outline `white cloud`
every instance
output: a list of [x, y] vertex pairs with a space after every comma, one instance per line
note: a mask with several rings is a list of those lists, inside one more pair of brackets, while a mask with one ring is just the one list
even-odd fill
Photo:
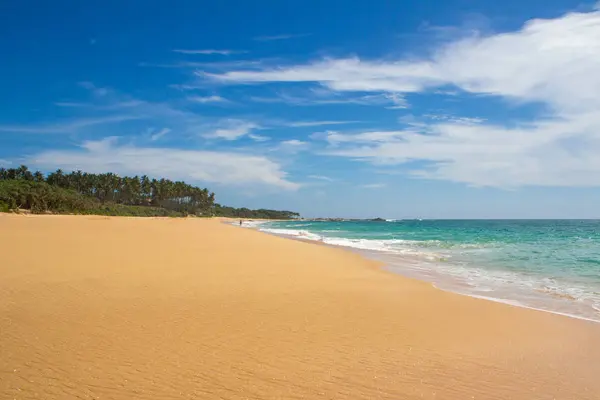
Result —
[[315, 90], [311, 90], [309, 95], [300, 96], [288, 94], [284, 92], [278, 93], [277, 97], [271, 97], [251, 96], [249, 100], [261, 103], [285, 103], [299, 106], [345, 105], [383, 106], [389, 109], [400, 109], [409, 108], [409, 103], [400, 93], [390, 93], [372, 94], [357, 96], [340, 95], [339, 92], [326, 91], [327, 95], [320, 94], [314, 95]]
[[446, 114], [424, 114], [423, 117], [436, 121], [445, 121], [454, 123], [459, 124], [471, 125], [478, 124], [482, 123], [486, 121], [486, 119], [477, 117], [458, 117]]
[[470, 37], [446, 44], [433, 53], [430, 58], [421, 60], [365, 61], [358, 58], [328, 59], [312, 63], [259, 70], [236, 70], [208, 76], [223, 82], [318, 82], [336, 91], [418, 92], [431, 88], [454, 85], [467, 92], [492, 94], [530, 101], [539, 101], [569, 109], [585, 106], [590, 99], [596, 103], [600, 76], [597, 71], [600, 66], [600, 11], [584, 13], [572, 13], [556, 19], [544, 20], [531, 20], [519, 31], [486, 36]]
[[309, 143], [295, 139], [291, 139], [291, 140], [282, 141], [281, 144], [281, 145], [288, 146], [292, 146], [296, 147], [309, 145], [307, 144]]
[[371, 92], [375, 95], [433, 92], [456, 88], [459, 93], [501, 97], [520, 105], [526, 103], [542, 104], [545, 113], [534, 122], [506, 121], [506, 125], [490, 123], [481, 119], [452, 116], [415, 121], [406, 130], [344, 134], [332, 131], [321, 136], [331, 144], [327, 153], [377, 164], [397, 164], [419, 161], [425, 166], [413, 168], [413, 175], [421, 177], [448, 180], [470, 184], [509, 187], [525, 185], [576, 186], [600, 186], [600, 113], [600, 14], [600, 10], [588, 12], [574, 12], [555, 19], [532, 19], [517, 31], [489, 35], [475, 34], [442, 44], [427, 57], [394, 60], [363, 60], [359, 58], [327, 59], [301, 65], [288, 65], [258, 70], [233, 70], [206, 76], [223, 83], [300, 82], [317, 83], [334, 92]]
[[351, 134], [346, 134], [335, 131], [325, 131], [327, 132], [313, 134], [312, 137], [316, 139], [324, 138], [330, 145], [338, 145], [342, 143], [360, 143], [365, 144], [388, 143], [402, 141], [406, 132], [400, 131], [373, 131]]
[[404, 109], [409, 108], [409, 105], [406, 99], [401, 95], [397, 93], [385, 93], [387, 94], [383, 94], [393, 105], [387, 107], [387, 108], [392, 109]]
[[111, 115], [109, 116], [101, 117], [79, 118], [73, 119], [63, 122], [49, 124], [31, 125], [25, 125], [21, 126], [15, 125], [0, 125], [0, 132], [23, 133], [57, 134], [66, 133], [73, 133], [83, 128], [99, 125], [113, 124], [131, 120], [139, 119], [142, 117], [135, 115]]
[[309, 64], [261, 70], [245, 70], [231, 71], [220, 74], [205, 74], [205, 76], [226, 83], [294, 82], [318, 82], [336, 91], [373, 91], [396, 92], [412, 92], [419, 91], [424, 87], [424, 83], [428, 80], [433, 84], [441, 82], [433, 65], [425, 62], [416, 63], [390, 64], [379, 62], [361, 61], [358, 57], [348, 59], [328, 59]]
[[283, 34], [267, 36], [262, 36], [254, 37], [253, 40], [258, 41], [268, 41], [285, 40], [294, 38], [298, 38], [310, 36], [310, 34], [306, 33], [302, 33], [304, 34]]
[[263, 142], [271, 140], [271, 138], [267, 136], [260, 135], [254, 134], [249, 134], [248, 137], [253, 140], [259, 142]]
[[429, 125], [424, 128], [385, 132], [368, 132], [346, 135], [335, 132], [328, 132], [325, 138], [332, 146], [325, 152], [330, 155], [342, 156], [377, 164], [400, 164], [415, 161], [423, 161], [425, 166], [412, 168], [412, 174], [418, 177], [447, 180], [480, 186], [515, 187], [526, 185], [565, 186], [600, 186], [600, 160], [597, 156], [600, 149], [600, 116], [592, 112], [578, 118], [546, 121], [509, 128], [491, 125], [445, 122]]
[[329, 182], [333, 182], [335, 180], [331, 178], [326, 176], [320, 175], [309, 175], [308, 178], [312, 179], [321, 180]]
[[172, 84], [168, 87], [178, 90], [183, 91], [201, 90], [205, 90], [206, 89], [206, 85], [199, 85], [179, 84]]
[[194, 96], [188, 97], [188, 100], [195, 102], [204, 104], [209, 103], [229, 103], [229, 100], [226, 99], [220, 96], [214, 95], [210, 96]]
[[285, 157], [307, 151], [310, 148], [310, 144], [308, 142], [296, 139], [290, 139], [281, 141], [275, 146], [270, 148], [269, 151], [277, 153], [280, 156]]
[[483, 37], [471, 37], [447, 44], [434, 52], [431, 58], [422, 60], [376, 61], [363, 61], [358, 58], [338, 59], [327, 59], [309, 64], [250, 71], [242, 70], [210, 75], [215, 79], [225, 82], [319, 82], [334, 90], [398, 92], [415, 92], [446, 85], [455, 85], [468, 92], [500, 95], [526, 100], [547, 102], [555, 106], [570, 108], [581, 105], [592, 99], [597, 99], [597, 89], [600, 84], [600, 74], [595, 73], [600, 66], [600, 11], [585, 13], [572, 13], [556, 19], [544, 20], [531, 20], [519, 31]]
[[285, 126], [294, 127], [311, 127], [318, 126], [335, 125], [352, 124], [356, 123], [360, 123], [363, 121], [330, 121], [324, 120], [326, 121], [301, 121], [291, 122], [285, 123]]
[[207, 138], [216, 138], [231, 141], [236, 140], [250, 134], [255, 129], [261, 128], [257, 124], [247, 121], [232, 119], [226, 119], [219, 122], [217, 128], [203, 136]]
[[117, 138], [106, 138], [100, 141], [88, 141], [83, 143], [80, 149], [72, 150], [48, 150], [26, 158], [26, 164], [44, 169], [84, 170], [93, 173], [112, 172], [125, 175], [139, 175], [146, 174], [158, 177], [166, 177], [174, 180], [179, 179], [193, 182], [212, 183], [241, 186], [263, 185], [288, 190], [295, 190], [299, 188], [299, 184], [289, 181], [286, 174], [278, 164], [265, 157], [232, 152], [198, 151], [167, 148], [138, 147], [130, 145], [118, 145]]
[[0, 166], [8, 166], [12, 164], [12, 162], [8, 160], [0, 159]]
[[[179, 61], [171, 63], [157, 63], [141, 62], [137, 65], [141, 67], [162, 68], [171, 68], [194, 69], [199, 68], [212, 71], [217, 70], [224, 70], [230, 68], [259, 68], [265, 63], [269, 62], [269, 59], [262, 59], [260, 60], [247, 60], [215, 61], [205, 61], [201, 62], [195, 61]], [[198, 76], [202, 76], [205, 74], [201, 71], [197, 71], [193, 73]]]
[[160, 130], [151, 134], [151, 141], [156, 141], [158, 140], [170, 132], [171, 132], [171, 129], [167, 128], [164, 128]]
[[174, 49], [173, 52], [184, 54], [193, 55], [214, 55], [212, 54], [221, 55], [226, 55], [239, 54], [246, 53], [246, 51], [241, 51], [222, 49], [221, 50], [215, 49], [196, 49], [198, 50], [190, 49]]

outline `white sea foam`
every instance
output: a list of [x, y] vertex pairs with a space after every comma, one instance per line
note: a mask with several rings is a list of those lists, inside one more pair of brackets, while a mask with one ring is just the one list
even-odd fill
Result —
[[[494, 244], [459, 244], [444, 248], [448, 243], [435, 240], [419, 241], [395, 239], [378, 240], [370, 239], [358, 239], [324, 236], [305, 230], [293, 229], [279, 229], [257, 226], [260, 231], [304, 240], [317, 241], [329, 245], [347, 247], [363, 252], [368, 256], [384, 261], [392, 271], [433, 282], [443, 289], [514, 305], [543, 310], [590, 320], [600, 321], [600, 294], [583, 285], [573, 282], [566, 282], [555, 278], [504, 270], [498, 270], [462, 264], [453, 259], [453, 255], [475, 251], [486, 251], [493, 248]], [[326, 231], [332, 233], [339, 231]]]
[[487, 296], [483, 296], [467, 293], [461, 293], [474, 298], [492, 301], [509, 305], [517, 307], [525, 308], [538, 311], [547, 312], [572, 318], [574, 318], [591, 322], [600, 323], [600, 318], [592, 318], [580, 315], [567, 312], [563, 312], [554, 310], [550, 310], [546, 308], [541, 308], [530, 306], [518, 301]]
[[319, 241], [322, 239], [319, 235], [309, 232], [305, 230], [287, 229], [281, 229], [261, 228], [260, 230], [264, 232], [271, 233], [277, 235], [291, 236], [292, 237], [306, 240]]
[[[318, 241], [326, 244], [351, 248], [361, 250], [382, 252], [420, 257], [424, 260], [431, 261], [443, 261], [452, 258], [452, 254], [448, 252], [437, 252], [430, 249], [436, 247], [440, 247], [443, 251], [444, 242], [437, 240], [420, 241], [399, 239], [355, 239], [330, 236], [322, 236], [306, 230], [265, 228], [259, 227], [261, 231], [278, 235], [283, 235], [295, 238], [306, 240]], [[490, 247], [490, 245], [474, 244], [458, 244], [453, 247], [458, 249], [469, 250], [484, 250]], [[321, 233], [339, 233], [339, 230], [326, 230]]]
[[419, 255], [427, 259], [434, 260], [441, 258], [437, 254], [416, 249], [405, 245], [416, 243], [415, 241], [411, 241], [396, 239], [383, 240], [363, 239], [354, 239], [335, 237], [322, 236], [305, 230], [287, 229], [260, 228], [261, 231], [278, 235], [283, 235], [306, 240], [318, 241], [327, 244], [337, 246], [348, 247], [361, 250], [378, 251], [399, 254], [408, 254]]
[[[242, 223], [241, 227], [246, 228], [257, 228], [264, 224], [268, 223], [268, 221], [264, 221], [250, 220], [250, 221], [242, 219]], [[235, 221], [231, 222], [231, 225], [238, 226], [239, 226], [239, 221]]]
[[491, 269], [486, 269], [450, 263], [411, 263], [401, 259], [378, 257], [382, 260], [386, 261], [390, 270], [405, 275], [428, 280], [443, 289], [463, 294], [551, 312], [575, 317], [600, 322], [600, 294], [588, 286], [573, 282], [569, 282], [550, 277], [544, 277], [539, 275]]

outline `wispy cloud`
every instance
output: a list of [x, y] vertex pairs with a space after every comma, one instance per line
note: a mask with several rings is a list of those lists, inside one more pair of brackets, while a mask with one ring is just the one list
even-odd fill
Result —
[[325, 139], [330, 145], [338, 145], [344, 143], [382, 143], [401, 142], [404, 135], [409, 131], [371, 131], [349, 134], [342, 133], [335, 131], [327, 131], [325, 132], [319, 132], [311, 135], [312, 138], [317, 139]]
[[329, 182], [333, 182], [335, 180], [331, 178], [326, 176], [320, 175], [309, 175], [308, 178], [313, 179], [325, 181]]
[[[113, 113], [120, 113], [125, 112], [129, 115], [135, 116], [138, 119], [149, 121], [160, 126], [170, 126], [172, 129], [180, 134], [197, 134], [197, 130], [207, 122], [205, 118], [187, 109], [178, 107], [176, 103], [145, 101], [123, 94], [111, 89], [105, 88], [106, 94], [100, 97], [95, 96], [92, 100], [89, 108], [94, 112]], [[92, 94], [95, 89], [91, 88]]]
[[331, 121], [325, 120], [323, 121], [300, 121], [290, 122], [284, 123], [285, 126], [294, 127], [312, 127], [319, 126], [336, 125], [353, 124], [358, 123], [362, 123], [362, 121], [351, 121], [353, 120], [345, 121]]
[[119, 144], [115, 137], [96, 141], [87, 141], [82, 143], [80, 148], [71, 150], [47, 150], [27, 158], [26, 163], [37, 168], [48, 169], [61, 168], [65, 170], [75, 170], [79, 169], [94, 173], [110, 171], [121, 174], [138, 175], [145, 174], [205, 183], [213, 183], [234, 186], [250, 186], [259, 185], [288, 190], [297, 190], [300, 185], [289, 180], [279, 164], [265, 157], [232, 152], [200, 151], [169, 148], [141, 147]]
[[225, 55], [240, 54], [247, 53], [247, 51], [234, 50], [222, 49], [174, 49], [173, 52], [184, 54], [193, 55], [214, 55], [212, 54], [221, 55]]
[[548, 186], [600, 186], [600, 160], [597, 156], [600, 146], [596, 128], [600, 126], [600, 118], [595, 111], [583, 114], [578, 114], [577, 118], [567, 118], [521, 124], [514, 127], [506, 127], [481, 123], [476, 124], [459, 121], [433, 123], [399, 131], [354, 133], [348, 134], [329, 132], [325, 138], [331, 147], [326, 150], [327, 154], [368, 162], [378, 166], [403, 164], [416, 160], [422, 161], [424, 166], [418, 169], [413, 168], [411, 174], [416, 177], [460, 182], [472, 185], [510, 188], [527, 185]]
[[371, 94], [359, 96], [353, 96], [339, 95], [339, 93], [332, 93], [328, 96], [310, 94], [302, 96], [293, 95], [283, 92], [274, 97], [249, 96], [251, 101], [262, 103], [285, 103], [297, 106], [348, 105], [381, 106], [390, 109], [397, 109], [410, 108], [409, 104], [402, 94], [395, 93], [391, 93]]
[[182, 91], [205, 90], [206, 90], [206, 85], [200, 85], [180, 84], [172, 84], [168, 86], [170, 87], [170, 88]]
[[393, 104], [388, 106], [385, 108], [392, 109], [404, 109], [409, 108], [409, 104], [405, 98], [405, 97], [400, 94], [396, 93], [384, 93], [382, 96], [387, 100], [388, 100]]
[[213, 96], [191, 96], [187, 99], [193, 102], [205, 104], [210, 103], [230, 103], [230, 101], [220, 96], [216, 95], [211, 95]]
[[290, 140], [282, 141], [281, 143], [282, 145], [291, 146], [304, 146], [308, 144], [307, 142], [301, 141], [296, 139], [292, 139]]
[[569, 13], [560, 18], [543, 20], [539, 19], [530, 21], [519, 31], [486, 36], [470, 37], [441, 45], [430, 58], [390, 60], [363, 60], [357, 57], [338, 59], [331, 58], [305, 64], [266, 67], [261, 70], [233, 70], [220, 74], [210, 74], [206, 76], [225, 83], [296, 82], [318, 83], [333, 91], [342, 92], [362, 91], [392, 93], [414, 93], [454, 86], [467, 93], [494, 95], [526, 101], [539, 101], [556, 106], [570, 108], [589, 105], [588, 98], [593, 96], [600, 81], [597, 69], [600, 56], [600, 43], [596, 39], [600, 34], [600, 11], [583, 13]]
[[151, 141], [156, 141], [158, 140], [170, 132], [171, 132], [171, 129], [167, 128], [164, 128], [160, 130], [151, 134]]
[[218, 61], [209, 61], [203, 62], [193, 61], [182, 61], [164, 64], [162, 63], [142, 62], [138, 63], [138, 66], [143, 67], [168, 68], [197, 69], [201, 69], [203, 71], [197, 71], [195, 75], [203, 77], [204, 73], [203, 70], [210, 71], [216, 71], [225, 70], [229, 68], [246, 68], [251, 69], [255, 68], [257, 69], [263, 67], [271, 62], [275, 62], [277, 60], [269, 59], [261, 59], [259, 60], [242, 60]]
[[59, 134], [74, 133], [83, 128], [100, 125], [120, 123], [126, 121], [141, 119], [141, 117], [136, 115], [111, 115], [111, 116], [88, 118], [78, 118], [63, 122], [48, 124], [19, 126], [17, 125], [0, 125], [0, 132], [21, 133], [44, 134]]
[[109, 126], [114, 135], [127, 134], [128, 130], [138, 123], [137, 131], [139, 128], [139, 121], [148, 121], [154, 126], [169, 126], [180, 134], [197, 135], [198, 129], [207, 123], [206, 119], [186, 109], [180, 109], [175, 105], [167, 103], [151, 102], [138, 99], [122, 94], [109, 88], [101, 88], [90, 82], [82, 82], [78, 85], [89, 91], [89, 102], [80, 102], [72, 104], [61, 104], [66, 110], [71, 109], [71, 118], [54, 119], [41, 123], [17, 125], [0, 125], [0, 132], [42, 134], [85, 134], [93, 132], [99, 133], [100, 129]]
[[263, 142], [271, 140], [271, 138], [270, 137], [256, 134], [248, 134], [248, 137], [253, 140], [257, 142]]
[[[233, 141], [248, 135], [254, 130], [260, 128], [256, 123], [242, 120], [232, 119], [224, 119], [226, 120], [219, 121], [216, 128], [209, 132], [203, 135], [206, 138], [223, 139], [221, 140]], [[255, 135], [254, 138], [259, 138], [258, 141], [263, 141], [263, 137]]]
[[386, 185], [382, 183], [374, 183], [372, 184], [365, 184], [361, 186], [364, 188], [368, 188], [375, 189], [384, 188]]
[[306, 151], [310, 148], [310, 143], [301, 140], [295, 139], [290, 139], [288, 140], [284, 140], [278, 143], [278, 145], [270, 150], [281, 154], [294, 154]]
[[[411, 172], [415, 176], [431, 179], [440, 179], [482, 186], [511, 187], [527, 185], [562, 186], [600, 186], [600, 135], [600, 117], [597, 112], [600, 105], [600, 10], [586, 12], [571, 12], [557, 18], [530, 20], [518, 30], [493, 34], [454, 35], [452, 39], [438, 44], [422, 58], [409, 57], [396, 59], [327, 58], [309, 63], [270, 65], [258, 70], [232, 69], [219, 74], [205, 74], [206, 78], [225, 84], [291, 83], [296, 87], [323, 87], [342, 96], [366, 91], [376, 96], [401, 95], [390, 99], [393, 107], [403, 107], [402, 100], [406, 94], [428, 94], [449, 88], [458, 91], [460, 98], [471, 95], [501, 98], [518, 105], [529, 103], [543, 106], [543, 111], [528, 121], [507, 121], [504, 125], [461, 116], [420, 121], [403, 130], [384, 132], [332, 133], [325, 136], [329, 144], [328, 154], [376, 164], [399, 164], [419, 161], [426, 166]], [[306, 104], [320, 100], [310, 99]]]
[[[125, 109], [132, 108], [143, 105], [144, 101], [134, 100], [113, 101], [101, 102], [103, 103], [93, 102], [88, 103], [80, 102], [55, 102], [54, 104], [57, 106], [67, 108], [77, 108], [81, 109], [86, 108], [90, 110], [121, 110]], [[103, 89], [107, 91], [106, 93], [108, 94], [108, 89]]]
[[424, 114], [423, 117], [431, 120], [438, 121], [445, 121], [458, 124], [472, 125], [484, 123], [487, 119], [475, 117], [459, 117], [447, 114]]
[[79, 102], [56, 102], [53, 104], [59, 107], [73, 108], [86, 107], [88, 106], [88, 104]]
[[309, 33], [303, 33], [301, 34], [284, 34], [274, 35], [258, 36], [253, 38], [253, 40], [258, 41], [270, 41], [285, 40], [289, 39], [306, 37], [312, 35]]
[[79, 86], [90, 91], [91, 92], [95, 95], [99, 97], [105, 96], [105, 95], [109, 94], [109, 90], [107, 88], [101, 87], [96, 86], [93, 82], [85, 81], [81, 81], [83, 82], [79, 82]]

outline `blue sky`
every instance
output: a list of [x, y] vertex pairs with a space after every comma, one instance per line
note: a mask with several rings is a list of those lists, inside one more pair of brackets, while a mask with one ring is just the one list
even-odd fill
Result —
[[212, 189], [221, 204], [297, 210], [306, 216], [420, 218], [600, 218], [600, 3], [562, 0], [495, 1], [453, 0], [443, 1], [224, 1], [152, 1], [4, 1], [0, 7], [0, 166], [9, 167], [23, 163], [46, 172], [57, 168], [181, 179]]

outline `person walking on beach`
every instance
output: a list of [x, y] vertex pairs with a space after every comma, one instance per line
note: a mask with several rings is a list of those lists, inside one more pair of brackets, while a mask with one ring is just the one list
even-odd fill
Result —
[[242, 226], [243, 222], [241, 219], [239, 222], [240, 228]]

